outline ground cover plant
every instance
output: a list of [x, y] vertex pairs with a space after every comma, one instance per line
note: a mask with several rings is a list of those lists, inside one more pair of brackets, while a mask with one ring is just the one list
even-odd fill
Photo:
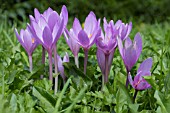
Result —
[[[0, 29], [1, 38], [0, 45], [1, 60], [0, 65], [1, 74], [0, 85], [1, 112], [30, 112], [34, 113], [45, 112], [51, 113], [66, 112], [78, 113], [76, 112], [89, 113], [93, 112], [100, 113], [106, 112], [126, 113], [130, 112], [135, 113], [139, 112], [142, 113], [169, 113], [170, 97], [169, 87], [170, 83], [169, 74], [169, 59], [170, 55], [169, 51], [170, 35], [170, 31], [167, 23], [151, 25], [147, 24], [134, 25], [130, 22], [126, 25], [119, 20], [113, 24], [112, 20], [108, 22], [107, 17], [103, 19], [96, 19], [95, 12], [90, 12], [84, 23], [80, 23], [76, 17], [69, 27], [67, 24], [68, 17], [67, 12], [67, 8], [63, 6], [60, 14], [49, 8], [41, 14], [35, 9], [35, 15], [30, 17], [30, 24], [23, 23], [23, 27], [19, 28], [15, 25], [11, 26], [4, 22], [1, 24]], [[26, 27], [26, 31], [17, 32]]]

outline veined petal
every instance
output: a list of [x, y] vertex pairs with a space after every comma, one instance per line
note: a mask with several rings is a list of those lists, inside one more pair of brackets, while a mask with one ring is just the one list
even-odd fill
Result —
[[38, 20], [41, 15], [37, 8], [35, 8], [34, 11], [35, 20], [38, 21]]
[[137, 33], [135, 36], [134, 41], [134, 46], [136, 49], [137, 53], [137, 57], [138, 59], [140, 55], [142, 50], [142, 40], [140, 34], [141, 33]]
[[128, 75], [128, 79], [133, 88], [135, 88], [134, 85], [134, 80], [133, 82], [132, 77], [129, 71]]
[[110, 53], [108, 60], [108, 67], [109, 73], [112, 65], [112, 63], [113, 59], [115, 50], [112, 50]]
[[97, 21], [95, 14], [91, 11], [87, 17], [86, 18], [84, 25], [84, 31], [88, 34], [86, 35], [91, 35], [96, 27]]
[[67, 26], [68, 18], [68, 13], [67, 8], [64, 4], [61, 10], [60, 16], [63, 16], [64, 20], [64, 26]]
[[64, 72], [64, 68], [62, 64], [63, 62], [60, 56], [58, 55], [57, 54], [58, 65], [58, 69], [62, 78], [65, 80], [66, 76], [65, 78]]
[[78, 36], [78, 34], [80, 31], [81, 29], [82, 31], [82, 28], [78, 19], [76, 18], [75, 17], [73, 24], [73, 29], [74, 33]]
[[124, 59], [124, 50], [121, 38], [117, 37], [118, 46], [119, 50], [120, 53], [122, 58]]
[[103, 24], [104, 30], [106, 33], [107, 30], [106, 29], [108, 25], [106, 18], [104, 17], [103, 21], [104, 23]]
[[47, 47], [45, 48], [49, 50], [50, 49], [52, 49], [51, 46], [53, 41], [52, 34], [49, 28], [47, 27], [45, 27], [43, 31], [43, 37], [44, 45]]
[[128, 47], [126, 50], [125, 48], [124, 55], [124, 62], [128, 71], [130, 71], [132, 67], [133, 67], [137, 60], [137, 56], [135, 48], [132, 47], [134, 46], [132, 46]]
[[100, 68], [103, 75], [105, 74], [105, 55], [103, 51], [98, 48], [97, 51], [97, 58], [98, 64]]
[[50, 15], [48, 19], [48, 24], [52, 32], [54, 27], [55, 24], [57, 24], [58, 26], [61, 20], [60, 17], [56, 11], [53, 11]]
[[26, 29], [23, 35], [23, 38], [25, 46], [27, 50], [27, 52], [30, 52], [30, 49], [32, 45], [32, 38], [30, 34]]
[[80, 44], [85, 48], [88, 47], [90, 41], [87, 35], [84, 31], [85, 30], [81, 30], [78, 35], [78, 39]]
[[35, 32], [36, 37], [37, 39], [40, 43], [43, 42], [42, 35], [43, 30], [42, 32], [42, 30], [35, 21], [32, 21], [32, 27]]
[[[15, 29], [15, 33], [17, 38], [21, 45], [23, 45], [23, 39], [22, 41], [21, 37], [18, 32], [16, 28]], [[23, 36], [22, 35], [22, 37], [23, 37]]]
[[125, 45], [124, 43], [125, 49], [126, 49], [131, 46], [132, 46], [132, 42], [130, 38], [128, 37], [125, 41]]
[[144, 73], [149, 72], [150, 72], [152, 65], [152, 58], [149, 58], [145, 60], [141, 63], [140, 67], [139, 67], [137, 72], [141, 72], [140, 71]]

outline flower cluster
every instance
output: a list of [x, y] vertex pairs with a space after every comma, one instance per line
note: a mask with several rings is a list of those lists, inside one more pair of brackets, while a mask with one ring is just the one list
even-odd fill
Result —
[[[150, 70], [152, 66], [152, 60], [150, 57], [141, 64], [133, 81], [131, 75], [130, 71], [137, 61], [141, 53], [142, 49], [142, 41], [140, 33], [136, 34], [133, 43], [129, 36], [132, 29], [132, 22], [126, 24], [119, 20], [115, 23], [113, 21], [107, 22], [106, 18], [103, 19], [103, 29], [100, 25], [100, 19], [97, 19], [94, 13], [91, 11], [86, 18], [83, 27], [77, 18], [74, 19], [73, 26], [69, 31], [67, 28], [68, 16], [68, 12], [66, 6], [63, 6], [60, 14], [50, 8], [49, 8], [41, 14], [36, 8], [34, 11], [34, 17], [30, 15], [30, 23], [25, 30], [22, 29], [19, 34], [17, 30], [15, 29], [16, 36], [21, 44], [24, 48], [28, 54], [30, 63], [30, 71], [32, 71], [32, 54], [38, 44], [42, 45], [44, 55], [46, 50], [49, 57], [49, 79], [53, 82], [52, 70], [52, 63], [53, 65], [52, 57], [54, 51], [54, 56], [55, 72], [56, 74], [60, 72], [60, 74], [64, 81], [66, 81], [66, 77], [64, 73], [64, 68], [61, 63], [64, 62], [69, 62], [69, 57], [67, 53], [63, 60], [63, 62], [61, 58], [57, 53], [57, 44], [56, 44], [58, 40], [61, 36], [63, 34], [68, 45], [74, 56], [77, 68], [79, 68], [78, 55], [80, 47], [82, 47], [84, 51], [84, 73], [86, 76], [86, 70], [88, 58], [88, 52], [92, 45], [96, 44], [97, 48], [97, 52], [96, 52], [98, 64], [101, 70], [103, 78], [103, 85], [108, 82], [108, 78], [112, 64], [112, 62], [114, 55], [115, 49], [118, 47], [120, 54], [122, 58], [127, 71], [127, 76], [126, 87], [130, 83], [134, 89], [139, 90], [143, 90], [152, 87], [148, 83], [142, 76], [151, 76]], [[56, 76], [55, 81], [55, 88], [57, 91], [57, 85], [58, 79]], [[42, 61], [45, 57], [43, 55]]]

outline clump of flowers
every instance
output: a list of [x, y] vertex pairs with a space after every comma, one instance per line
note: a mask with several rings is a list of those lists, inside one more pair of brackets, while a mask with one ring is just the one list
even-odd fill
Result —
[[[149, 83], [142, 77], [151, 75], [150, 70], [152, 66], [152, 60], [153, 59], [149, 58], [142, 63], [139, 68], [136, 75], [133, 80], [131, 76], [131, 70], [137, 61], [141, 53], [142, 49], [142, 41], [140, 33], [136, 33], [133, 43], [129, 36], [132, 29], [132, 23], [126, 24], [119, 20], [115, 23], [113, 21], [107, 22], [106, 18], [103, 19], [103, 27], [104, 31], [102, 31], [102, 27], [100, 25], [100, 19], [97, 20], [95, 14], [91, 11], [86, 18], [84, 23], [84, 27], [82, 27], [78, 19], [75, 17], [72, 28], [69, 31], [67, 28], [68, 16], [68, 12], [66, 6], [63, 6], [60, 15], [55, 11], [49, 8], [41, 14], [36, 8], [34, 11], [34, 17], [30, 15], [30, 23], [25, 30], [22, 29], [19, 34], [17, 30], [15, 29], [16, 36], [23, 47], [26, 51], [29, 57], [30, 65], [30, 71], [32, 71], [32, 53], [39, 43], [43, 47], [42, 56], [42, 64], [45, 60], [45, 50], [48, 54], [49, 66], [49, 80], [53, 81], [53, 63], [52, 58], [54, 53], [55, 74], [61, 73], [60, 74], [64, 82], [67, 80], [64, 72], [64, 68], [62, 64], [64, 62], [69, 62], [69, 57], [67, 52], [63, 59], [57, 54], [57, 42], [61, 36], [63, 34], [68, 45], [74, 56], [75, 60], [75, 64], [79, 69], [79, 65], [83, 65], [83, 64], [79, 64], [78, 59], [78, 55], [80, 47], [82, 47], [84, 51], [84, 74], [86, 75], [86, 70], [88, 59], [88, 52], [92, 45], [95, 43], [97, 47], [96, 57], [97, 57], [98, 64], [101, 70], [103, 78], [103, 85], [109, 81], [109, 75], [112, 64], [114, 53], [118, 45], [119, 51], [123, 61], [126, 68], [127, 74], [126, 86], [128, 86], [129, 82], [136, 91], [143, 90], [151, 87]], [[58, 85], [58, 75], [55, 79], [55, 89], [54, 93], [56, 94]]]

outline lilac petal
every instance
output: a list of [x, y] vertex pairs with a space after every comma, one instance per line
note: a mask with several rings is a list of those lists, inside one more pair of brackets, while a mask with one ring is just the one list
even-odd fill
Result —
[[128, 37], [125, 41], [125, 45], [124, 43], [125, 49], [126, 49], [131, 46], [132, 46], [132, 42], [130, 38]]
[[38, 21], [38, 20], [41, 15], [37, 8], [35, 8], [34, 11], [35, 20]]
[[[53, 29], [53, 33], [54, 35], [53, 35], [54, 41], [53, 41], [53, 46], [54, 46], [54, 44], [56, 44], [57, 41], [57, 42], [61, 35], [61, 36], [64, 30], [64, 19], [62, 19], [60, 25], [58, 26], [58, 29], [57, 28], [55, 29], [55, 28]], [[57, 34], [55, 35], [55, 31]], [[54, 27], [55, 27], [55, 26]], [[57, 27], [57, 26], [56, 26]]]
[[64, 68], [62, 64], [63, 63], [61, 58], [58, 54], [57, 56], [58, 64], [58, 69], [62, 78], [65, 79], [64, 70]]
[[134, 80], [133, 82], [132, 77], [129, 71], [128, 76], [129, 83], [133, 86], [131, 87], [135, 88], [134, 85]]
[[110, 72], [111, 67], [114, 55], [115, 50], [112, 50], [110, 53], [108, 60], [108, 71]]
[[31, 21], [35, 21], [35, 18], [31, 15], [29, 15], [30, 22]]
[[59, 23], [61, 19], [60, 18], [60, 17], [57, 12], [53, 11], [50, 15], [48, 20], [48, 24], [51, 30], [52, 31], [53, 31], [54, 25]]
[[32, 27], [35, 32], [35, 34], [37, 38], [37, 39], [40, 43], [43, 42], [42, 35], [42, 30], [41, 29], [35, 21], [32, 21]]
[[107, 30], [106, 29], [108, 25], [106, 18], [104, 17], [103, 21], [104, 23], [103, 24], [104, 30], [106, 33]]
[[119, 20], [115, 23], [115, 27], [118, 29], [122, 24], [122, 21], [120, 20]]
[[32, 38], [30, 34], [26, 29], [23, 35], [23, 38], [25, 46], [27, 50], [27, 52], [31, 54], [30, 51], [31, 45], [32, 47]]
[[121, 38], [118, 37], [117, 39], [119, 51], [121, 55], [121, 56], [124, 60], [124, 50]]
[[39, 27], [42, 29], [43, 29], [47, 26], [47, 22], [43, 16], [40, 16], [38, 22]]
[[[43, 31], [43, 38], [44, 44], [48, 50], [51, 49], [53, 49], [51, 48], [50, 48], [52, 44], [53, 41], [52, 34], [49, 28], [47, 27], [45, 27]], [[52, 51], [53, 50], [51, 50], [51, 51]]]
[[140, 67], [138, 69], [137, 73], [141, 72], [140, 71], [145, 73], [146, 72], [150, 72], [152, 65], [152, 58], [149, 58], [147, 59], [141, 63]]
[[63, 62], [69, 62], [69, 56], [67, 52], [66, 53], [66, 54], [63, 59]]
[[96, 18], [95, 14], [91, 11], [87, 17], [86, 18], [84, 25], [84, 30], [87, 34], [88, 36], [92, 34], [95, 29], [97, 21]]
[[83, 47], [85, 48], [88, 47], [90, 41], [87, 35], [84, 31], [85, 30], [81, 30], [78, 35], [79, 42], [82, 46]]
[[98, 37], [96, 41], [96, 43], [97, 47], [104, 51], [104, 50], [108, 48], [107, 45], [102, 41], [105, 40], [101, 37]]
[[149, 83], [145, 80], [144, 79], [140, 81], [135, 88], [135, 89], [140, 90], [142, 90], [147, 89], [151, 87]]
[[142, 50], [142, 40], [140, 34], [141, 33], [137, 33], [135, 36], [134, 41], [134, 47], [136, 48], [137, 54], [137, 59], [140, 55]]
[[96, 42], [96, 38], [100, 36], [101, 36], [101, 28], [97, 29], [99, 30], [95, 30], [91, 38], [90, 39], [90, 43], [89, 47], [90, 47]]
[[103, 51], [99, 49], [97, 49], [97, 58], [98, 64], [100, 68], [103, 75], [105, 74], [105, 55]]
[[116, 46], [117, 48], [117, 43], [116, 38], [113, 38], [112, 40], [111, 38], [108, 44], [108, 48], [110, 52], [111, 51], [115, 50]]
[[131, 46], [125, 50], [124, 53], [124, 62], [128, 71], [130, 71], [132, 67], [133, 67], [137, 60], [136, 50], [132, 47], [134, 46]]
[[81, 29], [82, 31], [82, 28], [78, 19], [76, 18], [75, 17], [73, 24], [73, 29], [74, 33], [78, 36], [78, 34], [80, 31]]
[[125, 38], [126, 40], [126, 36], [127, 38], [130, 33], [132, 29], [132, 23], [131, 21], [127, 27], [127, 32]]
[[63, 16], [64, 20], [64, 26], [66, 26], [68, 21], [68, 13], [67, 9], [65, 5], [64, 4], [61, 10], [60, 16]]
[[50, 7], [45, 11], [44, 11], [43, 15], [46, 20], [48, 21], [49, 16], [53, 11]]
[[74, 38], [70, 37], [68, 41], [69, 44], [68, 44], [71, 50], [75, 57], [76, 55], [77, 57], [80, 47], [80, 46]]
[[17, 38], [21, 45], [24, 45], [20, 35], [18, 33], [17, 29], [15, 27], [15, 33]]

